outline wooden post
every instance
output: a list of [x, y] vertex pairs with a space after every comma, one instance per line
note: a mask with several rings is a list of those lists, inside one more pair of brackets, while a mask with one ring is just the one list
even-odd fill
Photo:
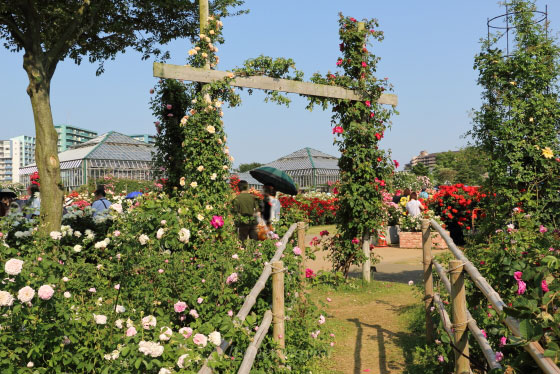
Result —
[[301, 267], [300, 272], [301, 276], [305, 281], [306, 257], [306, 252], [305, 231], [306, 223], [304, 222], [298, 222], [297, 225], [297, 246], [300, 248], [301, 252]]
[[[208, 26], [208, 22], [209, 10], [208, 0], [199, 0], [199, 14], [200, 34], [201, 34], [205, 33]], [[208, 69], [211, 67], [207, 59], [204, 69]]]
[[451, 281], [452, 314], [456, 348], [455, 353], [455, 374], [470, 374], [470, 364], [468, 359], [469, 353], [467, 329], [467, 314], [465, 293], [463, 269], [463, 262], [459, 260], [451, 260], [449, 264], [449, 270]]
[[370, 283], [371, 281], [371, 271], [370, 248], [370, 232], [366, 229], [364, 232], [362, 239], [362, 248], [365, 259], [363, 263], [362, 270], [363, 281]]
[[273, 263], [272, 264], [272, 281], [273, 303], [272, 309], [273, 315], [273, 339], [279, 346], [278, 355], [283, 362], [285, 359], [284, 353], [285, 343], [284, 308], [284, 270], [282, 261], [278, 261]]
[[423, 272], [424, 294], [425, 308], [426, 330], [426, 339], [428, 343], [434, 342], [434, 327], [431, 318], [431, 313], [430, 309], [433, 301], [433, 286], [432, 263], [432, 256], [431, 252], [432, 246], [430, 221], [426, 219], [422, 219], [422, 237], [423, 259]]

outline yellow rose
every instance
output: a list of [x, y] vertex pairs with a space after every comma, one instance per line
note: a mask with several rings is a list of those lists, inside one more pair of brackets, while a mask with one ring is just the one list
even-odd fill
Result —
[[546, 147], [542, 149], [542, 154], [545, 158], [549, 159], [554, 157], [554, 153], [553, 152], [549, 147]]
[[204, 170], [204, 166], [201, 165], [196, 169], [200, 172], [202, 172]]
[[210, 134], [214, 134], [215, 132], [215, 127], [210, 125], [209, 124], [206, 128], [206, 129]]

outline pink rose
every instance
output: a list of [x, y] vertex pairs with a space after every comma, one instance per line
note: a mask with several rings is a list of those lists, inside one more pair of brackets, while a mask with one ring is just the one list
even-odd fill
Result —
[[186, 303], [182, 301], [178, 301], [178, 302], [174, 304], [174, 308], [175, 312], [180, 313], [186, 310], [187, 306], [187, 304]]
[[203, 298], [199, 297], [197, 300], [197, 303], [200, 304], [203, 302]]
[[340, 126], [335, 126], [332, 131], [333, 134], [342, 134], [344, 131], [342, 127]]
[[129, 337], [135, 336], [137, 333], [137, 331], [134, 326], [129, 327], [126, 331], [126, 336]]
[[484, 329], [482, 329], [480, 330], [484, 337], [487, 338], [487, 334]]
[[549, 292], [549, 289], [547, 283], [545, 279], [543, 279], [541, 283], [541, 286], [542, 290], [544, 293]]
[[113, 233], [114, 236], [117, 237], [121, 235], [121, 232], [119, 230], [115, 230]]
[[191, 309], [189, 312], [189, 315], [193, 316], [192, 317], [196, 319], [199, 318], [199, 314], [198, 313], [195, 309]]
[[540, 224], [539, 232], [542, 233], [546, 233], [548, 230], [545, 226], [541, 225]]
[[517, 282], [518, 281], [522, 280], [522, 274], [524, 274], [520, 271], [516, 271], [514, 274], [514, 278]]
[[299, 256], [300, 256], [302, 252], [301, 248], [300, 248], [296, 246], [296, 247], [293, 248], [293, 251], [294, 255]]
[[507, 338], [504, 336], [503, 335], [500, 339], [500, 347], [501, 347], [505, 346], [507, 342]]
[[171, 104], [167, 104], [166, 107], [169, 111], [170, 110], [172, 109], [172, 105]]
[[38, 290], [38, 296], [43, 300], [50, 300], [54, 293], [54, 289], [49, 285], [42, 285]]
[[224, 221], [222, 216], [213, 216], [211, 221], [211, 225], [215, 228], [217, 229], [222, 227], [224, 225]]
[[367, 107], [371, 107], [371, 101], [367, 100], [366, 102], [365, 100], [365, 104]]
[[306, 278], [311, 278], [315, 276], [315, 274], [312, 269], [308, 268], [305, 270], [305, 274]]
[[502, 352], [496, 352], [495, 357], [496, 361], [499, 362], [503, 360], [504, 356]]
[[444, 357], [441, 355], [438, 356], [438, 361], [440, 362], [444, 362]]
[[526, 289], [526, 283], [524, 281], [520, 280], [518, 282], [518, 289], [517, 291], [518, 295], [521, 295], [525, 293]]
[[193, 343], [194, 343], [197, 345], [205, 347], [207, 344], [207, 340], [208, 340], [206, 336], [202, 334], [198, 333], [194, 335], [193, 339]]
[[358, 238], [353, 238], [351, 242], [354, 244], [359, 244], [359, 242], [360, 242]]
[[180, 329], [178, 331], [184, 338], [188, 338], [192, 335], [193, 331], [193, 329], [189, 327], [184, 327]]
[[235, 272], [228, 276], [226, 280], [226, 284], [230, 285], [228, 284], [234, 283], [238, 281], [238, 274]]
[[234, 311], [230, 310], [227, 312], [228, 316], [232, 317], [233, 316], [233, 312]]

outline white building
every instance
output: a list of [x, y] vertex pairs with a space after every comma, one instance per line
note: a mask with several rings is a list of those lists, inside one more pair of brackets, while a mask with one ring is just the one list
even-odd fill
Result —
[[5, 182], [12, 182], [12, 176], [13, 172], [12, 163], [11, 140], [0, 140], [0, 183]]
[[19, 178], [19, 169], [27, 165], [31, 164], [35, 162], [35, 138], [28, 136], [22, 135], [10, 139], [12, 148], [12, 182], [21, 182]]

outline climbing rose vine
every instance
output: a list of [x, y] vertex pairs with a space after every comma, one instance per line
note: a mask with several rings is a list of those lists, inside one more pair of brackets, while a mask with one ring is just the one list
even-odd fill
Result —
[[374, 230], [381, 229], [387, 218], [383, 203], [382, 194], [387, 188], [386, 181], [394, 170], [394, 164], [387, 152], [379, 148], [379, 144], [389, 123], [390, 116], [396, 112], [394, 107], [382, 106], [377, 102], [382, 93], [392, 89], [387, 78], [377, 79], [374, 75], [379, 58], [369, 51], [369, 40], [380, 42], [383, 38], [383, 32], [379, 31], [377, 19], [358, 21], [354, 18], [340, 15], [339, 21], [340, 49], [342, 56], [338, 58], [335, 65], [342, 70], [333, 73], [329, 72], [324, 76], [315, 73], [312, 82], [343, 87], [362, 92], [363, 100], [357, 101], [333, 99], [310, 98], [310, 108], [315, 104], [322, 104], [324, 108], [330, 103], [333, 107], [332, 125], [335, 138], [334, 142], [339, 148], [341, 155], [339, 160], [340, 174], [340, 183], [338, 189], [339, 208], [336, 215], [336, 220], [339, 234], [330, 242], [331, 255], [335, 268], [347, 272], [351, 264], [363, 261], [359, 238], [367, 237]]

